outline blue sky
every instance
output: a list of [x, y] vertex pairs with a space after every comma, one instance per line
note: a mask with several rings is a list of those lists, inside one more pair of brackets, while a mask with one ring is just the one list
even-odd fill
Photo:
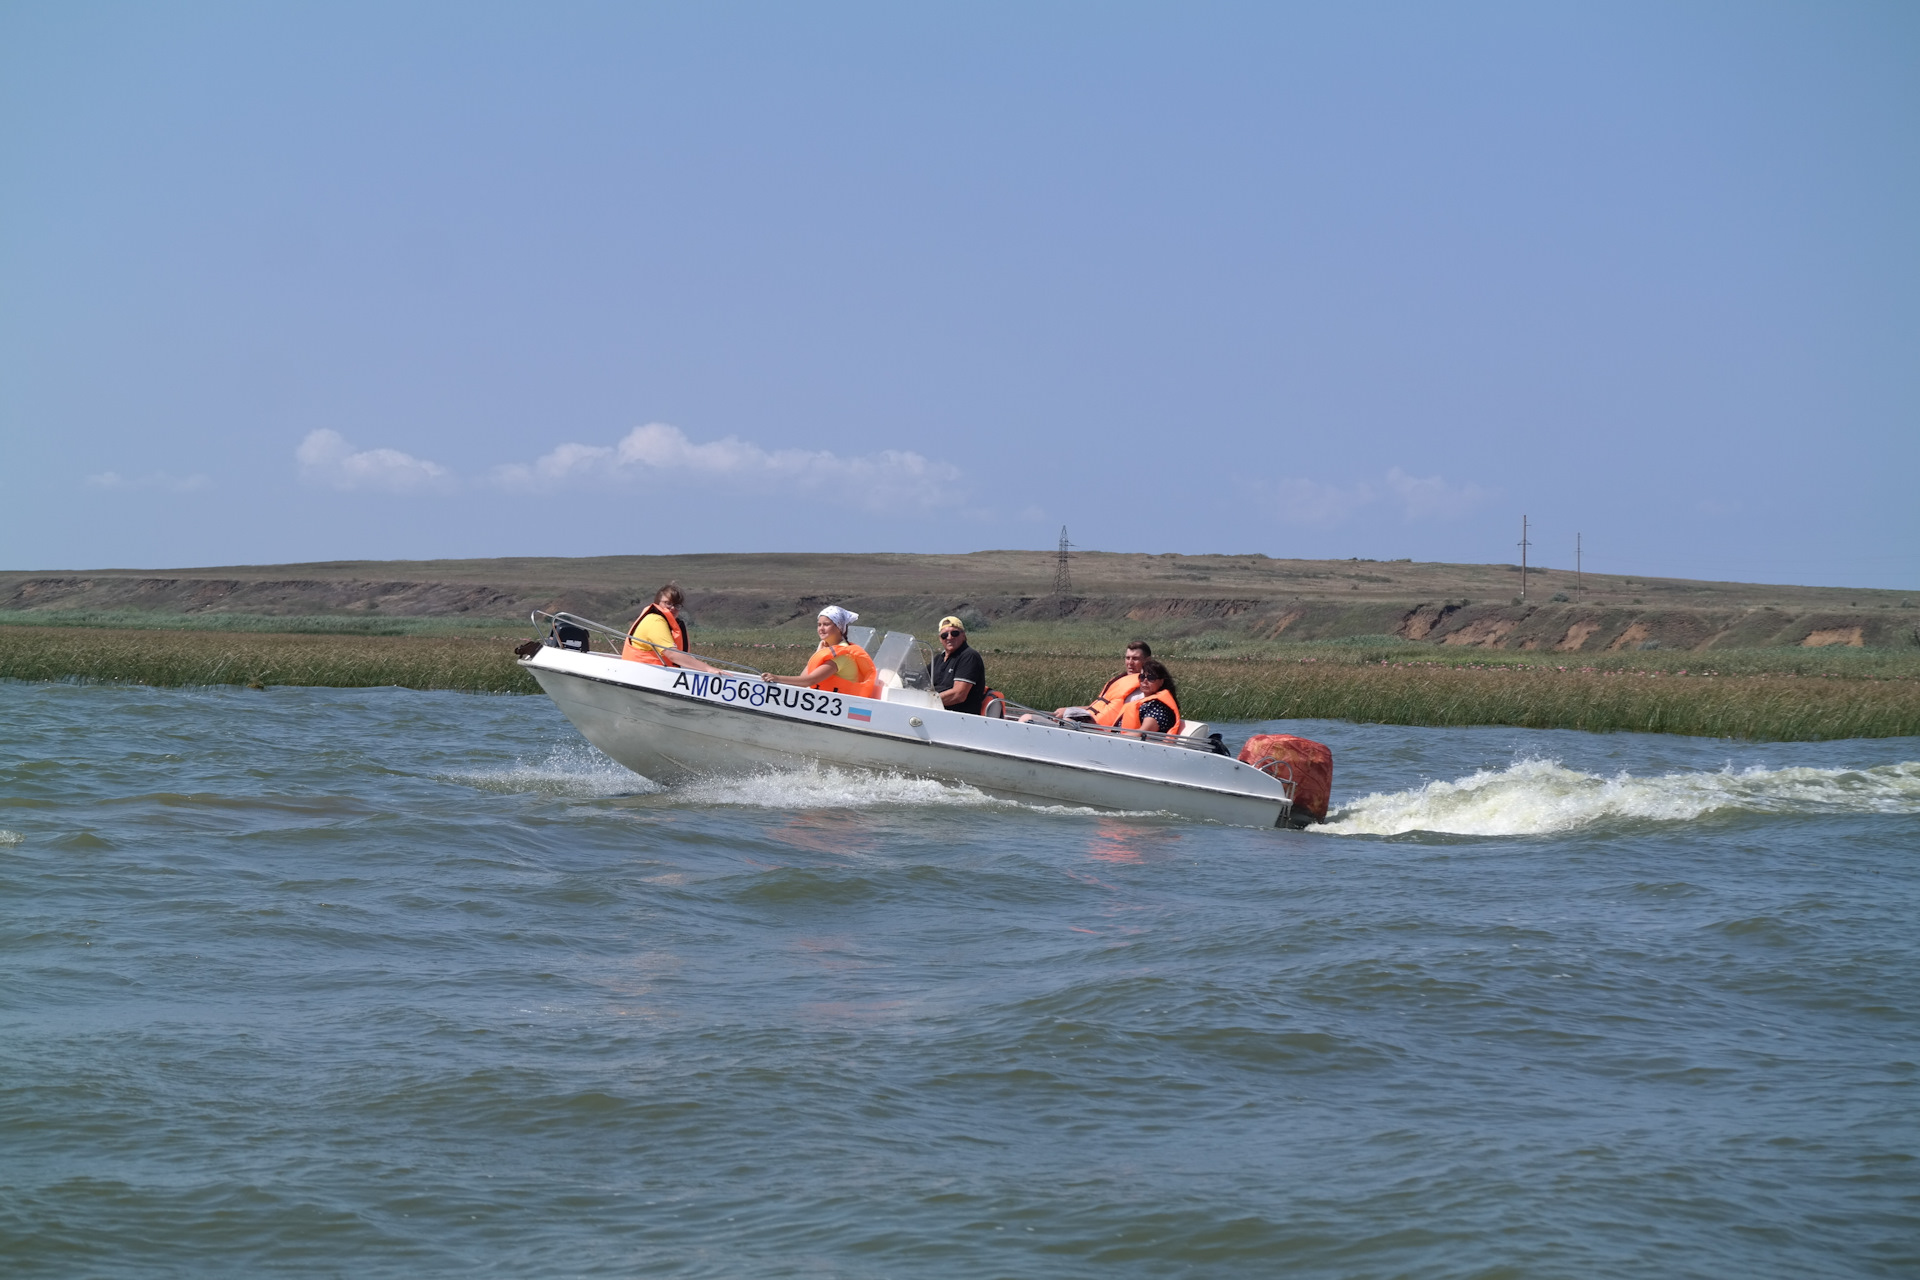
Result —
[[4, 4], [0, 26], [0, 568], [149, 567], [319, 559], [760, 550], [938, 551], [1050, 546], [1063, 523], [1089, 549], [1512, 561], [1523, 512], [1534, 520], [1535, 560], [1570, 567], [1577, 532], [1596, 571], [1909, 588], [1920, 574], [1920, 8], [1906, 3], [927, 5], [352, 4]]

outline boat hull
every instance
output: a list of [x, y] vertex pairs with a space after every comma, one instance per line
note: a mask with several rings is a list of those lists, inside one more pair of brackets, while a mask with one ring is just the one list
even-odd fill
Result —
[[713, 676], [547, 647], [522, 663], [587, 739], [617, 762], [661, 784], [811, 761], [965, 783], [993, 795], [1035, 804], [1063, 804], [1121, 811], [1162, 811], [1237, 825], [1285, 826], [1291, 808], [1285, 785], [1251, 766], [1208, 752], [1033, 723], [986, 719], [910, 703], [819, 694], [733, 675]]

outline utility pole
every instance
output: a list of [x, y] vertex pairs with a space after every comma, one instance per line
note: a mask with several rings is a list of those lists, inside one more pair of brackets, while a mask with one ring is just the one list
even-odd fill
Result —
[[1519, 543], [1522, 553], [1522, 587], [1521, 596], [1524, 601], [1527, 594], [1527, 550], [1530, 545], [1528, 537], [1528, 517], [1523, 514], [1523, 536]]
[[1577, 597], [1580, 601], [1584, 602], [1584, 589], [1582, 563], [1582, 535], [1576, 532], [1576, 586]]
[[1071, 544], [1068, 538], [1067, 528], [1063, 526], [1060, 533], [1056, 570], [1053, 589], [1056, 596], [1064, 598], [1071, 595], [1070, 569], [1069, 565]]

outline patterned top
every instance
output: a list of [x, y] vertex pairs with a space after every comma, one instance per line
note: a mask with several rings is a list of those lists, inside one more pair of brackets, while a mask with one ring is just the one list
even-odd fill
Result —
[[1160, 732], [1170, 732], [1176, 722], [1175, 713], [1163, 702], [1155, 698], [1141, 702], [1140, 711], [1143, 728], [1148, 728], [1147, 721], [1151, 719], [1154, 723], [1153, 728]]

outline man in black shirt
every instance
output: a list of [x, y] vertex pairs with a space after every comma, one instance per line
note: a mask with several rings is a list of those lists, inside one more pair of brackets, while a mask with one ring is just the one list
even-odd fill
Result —
[[981, 712], [986, 690], [984, 663], [980, 655], [968, 645], [964, 626], [958, 617], [950, 615], [940, 620], [939, 633], [943, 651], [935, 657], [932, 668], [934, 689], [947, 709], [976, 715]]

